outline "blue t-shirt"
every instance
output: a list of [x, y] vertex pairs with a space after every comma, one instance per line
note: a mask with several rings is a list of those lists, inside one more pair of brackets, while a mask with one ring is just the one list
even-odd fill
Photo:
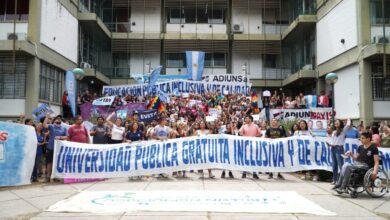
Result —
[[[45, 137], [44, 133], [38, 134], [37, 132], [36, 136], [37, 134], [37, 138], [38, 144], [44, 143], [43, 142], [45, 141]], [[42, 156], [43, 154], [43, 145], [38, 145], [37, 147], [37, 151], [36, 155], [38, 156]]]
[[136, 133], [129, 131], [126, 134], [126, 138], [127, 140], [131, 140], [132, 142], [142, 140], [142, 133], [140, 131], [134, 132]]
[[352, 128], [347, 131], [346, 134], [346, 138], [351, 138], [358, 139], [360, 135], [357, 129], [352, 127]]
[[50, 137], [48, 143], [47, 149], [53, 150], [54, 149], [54, 145], [55, 137], [60, 136], [67, 136], [67, 129], [63, 126], [59, 126], [51, 124], [49, 124], [48, 127]]

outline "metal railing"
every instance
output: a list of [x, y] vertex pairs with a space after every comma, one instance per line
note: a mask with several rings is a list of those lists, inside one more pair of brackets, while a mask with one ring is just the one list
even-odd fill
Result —
[[131, 23], [129, 22], [106, 22], [104, 23], [111, 32], [119, 32], [123, 33], [132, 32], [131, 29]]
[[388, 75], [385, 79], [382, 74], [382, 76], [373, 76], [372, 79], [373, 98], [373, 100], [378, 101], [390, 101], [390, 78]]

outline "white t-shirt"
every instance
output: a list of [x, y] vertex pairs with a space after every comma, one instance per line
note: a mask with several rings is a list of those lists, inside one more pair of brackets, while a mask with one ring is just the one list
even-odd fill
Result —
[[171, 128], [167, 126], [163, 126], [157, 125], [154, 129], [154, 133], [156, 136], [156, 137], [161, 139], [162, 138], [168, 138], [169, 135], [171, 131]]
[[123, 140], [123, 134], [124, 136], [125, 128], [123, 127], [118, 127], [114, 124], [112, 127], [111, 139], [114, 140]]
[[294, 136], [313, 136], [311, 132], [308, 130], [298, 130], [294, 132]]
[[201, 135], [208, 135], [210, 133], [209, 130], [205, 129], [206, 130], [201, 131], [203, 130], [198, 130], [196, 131], [196, 135], [200, 136]]

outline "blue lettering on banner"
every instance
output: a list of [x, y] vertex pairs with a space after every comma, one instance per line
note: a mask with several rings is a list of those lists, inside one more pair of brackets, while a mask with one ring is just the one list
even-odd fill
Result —
[[[70, 142], [56, 141], [55, 147], [54, 168], [53, 172], [55, 177], [77, 178], [116, 177], [154, 174], [192, 169], [224, 169], [246, 171], [279, 172], [292, 172], [303, 170], [317, 169], [330, 171], [332, 164], [330, 149], [325, 141], [310, 137], [294, 137], [270, 140], [270, 139], [240, 137], [227, 135], [207, 135], [209, 136], [190, 137], [164, 141], [149, 141], [127, 144], [98, 146], [94, 145], [81, 145]], [[390, 150], [380, 148], [380, 154], [385, 170], [390, 169]], [[359, 145], [358, 140], [346, 140], [345, 149], [356, 152]]]

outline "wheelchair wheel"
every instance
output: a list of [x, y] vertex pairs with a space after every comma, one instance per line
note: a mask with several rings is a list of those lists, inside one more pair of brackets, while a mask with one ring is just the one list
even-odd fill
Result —
[[350, 190], [350, 194], [351, 198], [357, 198], [358, 196], [358, 192], [356, 190], [352, 190], [351, 192]]
[[371, 197], [376, 198], [383, 197], [389, 191], [388, 187], [389, 181], [387, 173], [382, 169], [380, 167], [378, 170], [378, 174], [376, 179], [374, 180], [371, 179], [371, 175], [373, 171], [373, 167], [371, 169], [367, 171], [364, 177], [364, 186], [366, 190], [366, 191]]

